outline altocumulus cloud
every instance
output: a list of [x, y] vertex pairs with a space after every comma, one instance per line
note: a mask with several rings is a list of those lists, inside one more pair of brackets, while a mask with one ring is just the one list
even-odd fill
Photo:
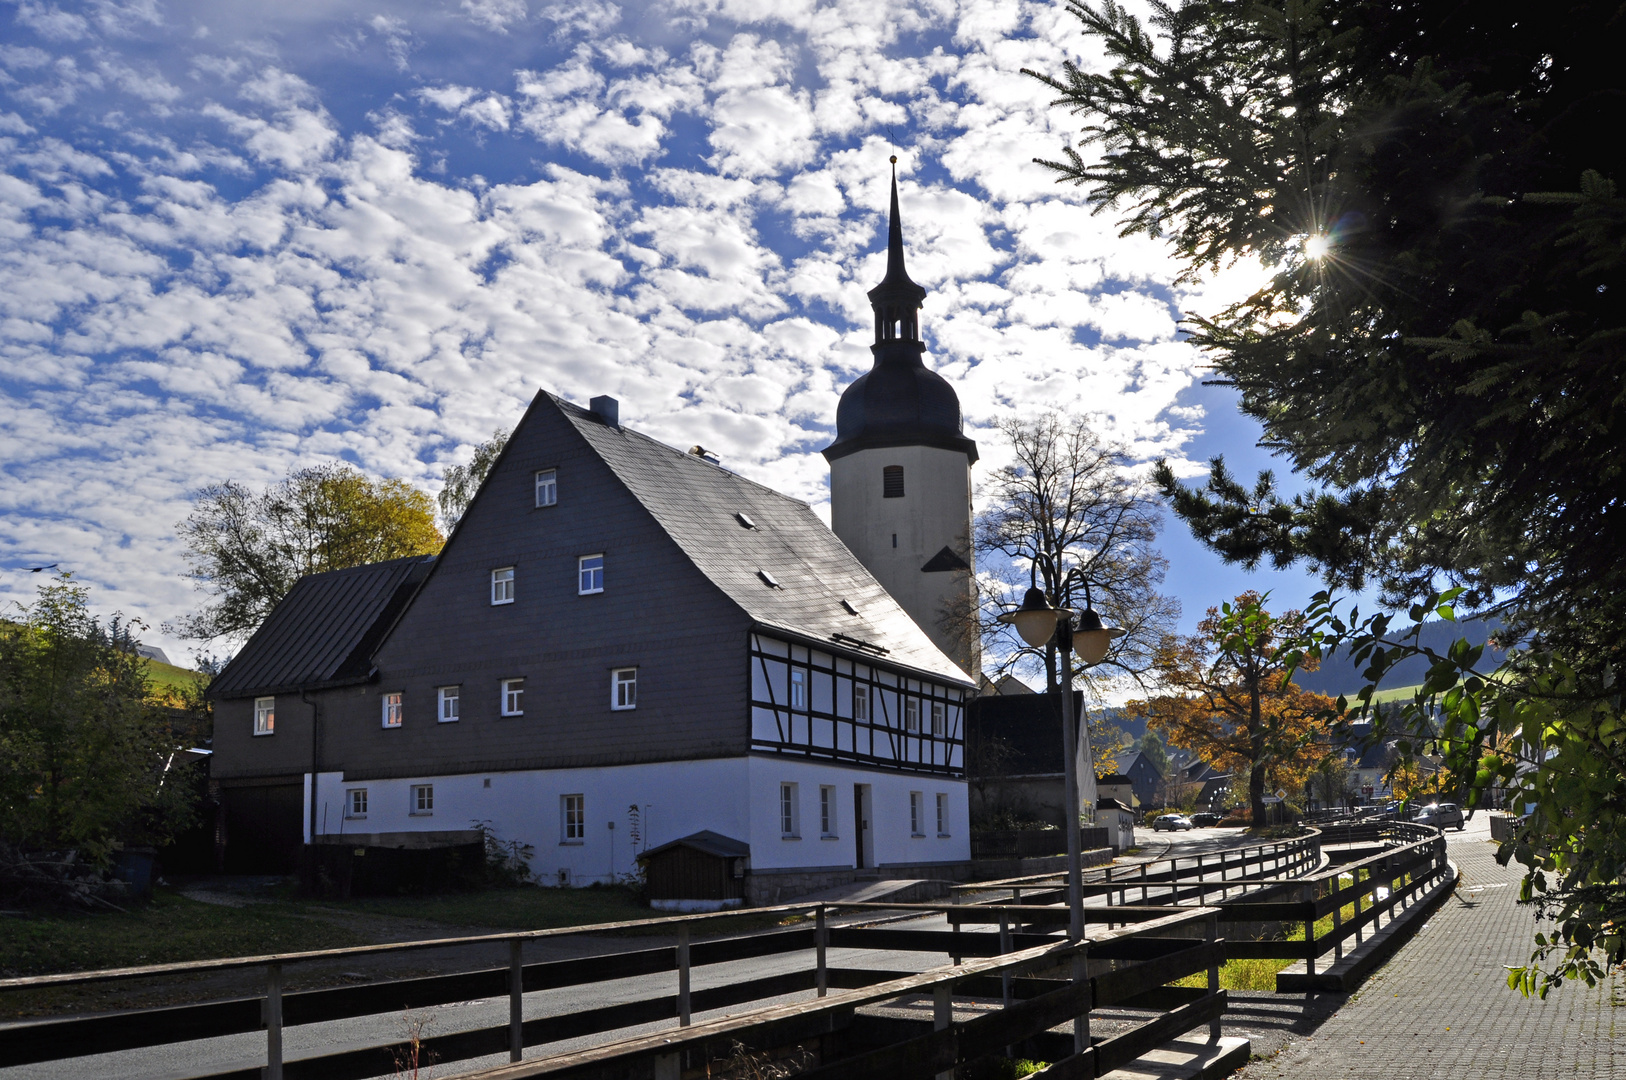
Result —
[[539, 387], [576, 399], [615, 394], [628, 421], [675, 445], [706, 444], [737, 470], [817, 504], [825, 501], [823, 460], [840, 388], [868, 366], [866, 289], [880, 278], [887, 155], [898, 150], [912, 273], [930, 290], [925, 323], [933, 363], [958, 383], [972, 429], [1044, 404], [1086, 409], [1143, 457], [1180, 454], [1203, 418], [1174, 400], [1196, 377], [1198, 358], [1174, 338], [1180, 309], [1224, 300], [1224, 281], [1183, 293], [1161, 247], [1125, 238], [1029, 161], [1060, 143], [1068, 122], [1020, 67], [1056, 68], [1084, 45], [1057, 3], [683, 0], [654, 4], [485, 0], [368, 4], [10, 1], [0, 17], [0, 599], [27, 600], [32, 582], [9, 568], [57, 560], [96, 587], [99, 603], [159, 624], [194, 604], [174, 530], [194, 489], [229, 477], [262, 484], [297, 466], [334, 459], [426, 486], [494, 427], [509, 425]]

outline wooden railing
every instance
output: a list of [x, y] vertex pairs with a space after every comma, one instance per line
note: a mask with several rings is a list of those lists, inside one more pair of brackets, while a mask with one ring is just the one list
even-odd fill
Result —
[[[0, 1068], [253, 1032], [266, 1032], [266, 1066], [215, 1072], [209, 1079], [344, 1080], [390, 1073], [409, 1044], [399, 1041], [284, 1061], [283, 1028], [482, 999], [509, 1001], [508, 1023], [425, 1038], [417, 1049], [443, 1063], [508, 1052], [514, 1077], [568, 1072], [608, 1076], [636, 1057], [660, 1058], [664, 1077], [676, 1055], [691, 1064], [729, 1040], [766, 1047], [799, 1031], [821, 1030], [820, 1069], [841, 1062], [852, 1077], [932, 1073], [1040, 1034], [1073, 1016], [1086, 1033], [1090, 1008], [1131, 1003], [1160, 1010], [1161, 1016], [1105, 1043], [1078, 1042], [1048, 1075], [1093, 1077], [1207, 1021], [1216, 1037], [1225, 996], [1218, 989], [1218, 966], [1228, 956], [1304, 957], [1313, 969], [1316, 957], [1353, 935], [1357, 939], [1437, 876], [1444, 863], [1444, 839], [1434, 829], [1388, 822], [1389, 851], [1318, 874], [1320, 833], [1251, 849], [1173, 860], [1093, 874], [1086, 891], [1108, 903], [1086, 907], [1087, 941], [1074, 945], [1058, 938], [1068, 919], [1055, 875], [963, 887], [985, 893], [975, 904], [785, 904], [751, 911], [806, 919], [784, 929], [694, 940], [695, 930], [718, 930], [739, 913], [676, 916], [588, 926], [0, 980], [0, 993], [259, 969], [264, 992], [228, 1000], [76, 1018], [39, 1020], [0, 1027]], [[477, 971], [285, 992], [285, 972], [308, 963], [481, 944], [507, 945], [508, 964]], [[677, 991], [525, 1020], [523, 995], [530, 993], [675, 971]], [[851, 1019], [859, 1006], [931, 992], [937, 1029], [897, 1044], [873, 1045]], [[525, 961], [528, 942], [617, 931], [669, 932], [676, 943], [564, 960]], [[829, 948], [938, 952], [952, 963], [920, 974], [830, 965]], [[692, 990], [692, 969], [798, 952], [811, 952], [805, 967]], [[520, 1063], [525, 1048], [666, 1021], [676, 1023], [649, 1040], [623, 1039], [589, 1051]], [[1303, 942], [1219, 940], [1220, 923], [1302, 922], [1311, 930]], [[802, 992], [814, 994], [810, 1001], [692, 1025], [692, 1015]], [[995, 998], [1004, 1006], [994, 1015], [956, 1024], [951, 1009], [955, 995]], [[872, 924], [886, 916], [944, 916], [946, 931]], [[1176, 988], [1166, 984], [1207, 969], [1207, 990]], [[873, 925], [832, 925], [837, 911], [860, 914]], [[1315, 937], [1315, 921], [1333, 912], [1334, 932]]]
[[[1302, 923], [1300, 940], [1229, 941], [1228, 956], [1236, 958], [1304, 959], [1308, 976], [1315, 976], [1317, 960], [1331, 950], [1334, 964], [1343, 959], [1348, 940], [1359, 946], [1365, 936], [1394, 921], [1400, 913], [1423, 898], [1450, 873], [1445, 837], [1434, 827], [1387, 820], [1373, 839], [1392, 845], [1380, 853], [1292, 880], [1258, 880], [1249, 896], [1220, 904], [1220, 923]], [[1318, 933], [1317, 924], [1330, 915], [1329, 929]]]
[[[1079, 944], [1043, 938], [1038, 945], [917, 974], [904, 974], [811, 1001], [766, 1008], [746, 1014], [613, 1042], [572, 1054], [563, 1054], [470, 1074], [483, 1080], [512, 1080], [541, 1076], [605, 1080], [648, 1075], [660, 1080], [690, 1075], [747, 1050], [780, 1055], [788, 1048], [801, 1048], [809, 1055], [798, 1075], [815, 1080], [899, 1080], [952, 1077], [955, 1069], [1037, 1039], [1053, 1064], [1036, 1075], [1046, 1080], [1103, 1075], [1206, 1023], [1216, 1040], [1227, 994], [1218, 989], [1218, 968], [1224, 958], [1224, 943], [1217, 938], [1216, 911], [1165, 911], [1161, 918], [1137, 927], [1104, 932]], [[932, 999], [931, 1031], [905, 1038], [866, 1036], [861, 1009], [922, 996]], [[1089, 1011], [1111, 1005], [1158, 1010], [1162, 1015], [1110, 1038], [1090, 1039]], [[953, 1003], [957, 996], [999, 999], [1002, 1009], [957, 1022]], [[1053, 908], [996, 911], [979, 907], [960, 912], [1010, 920], [1057, 914]], [[1166, 984], [1206, 970], [1208, 988], [1176, 988]], [[1072, 1020], [1075, 1027], [1068, 1046], [1049, 1031]], [[969, 948], [966, 939], [990, 939], [992, 934], [955, 934], [955, 948]], [[918, 947], [891, 936], [877, 947]], [[1015, 947], [1005, 930], [996, 941], [1007, 950]]]
[[[1141, 904], [1205, 903], [1214, 893], [1223, 898], [1239, 887], [1265, 878], [1308, 874], [1320, 868], [1322, 836], [1318, 830], [1309, 829], [1304, 836], [1264, 845], [1104, 868], [1086, 873], [1081, 886], [1084, 898], [1105, 897], [1108, 904], [1126, 905], [1136, 893]], [[1065, 875], [1052, 873], [953, 886], [952, 893], [958, 897], [981, 896], [981, 902], [994, 902], [990, 895], [1009, 891], [1011, 903], [1045, 904], [1065, 902]]]
[[[264, 994], [216, 1002], [20, 1023], [0, 1028], [0, 1067], [27, 1065], [264, 1030], [267, 1066], [212, 1073], [209, 1079], [342, 1080], [388, 1074], [409, 1045], [401, 1042], [284, 1061], [282, 1042], [287, 1027], [480, 999], [509, 999], [508, 1024], [424, 1038], [416, 1049], [442, 1063], [506, 1052], [517, 1062], [526, 1047], [675, 1019], [680, 1030], [689, 1026], [693, 1014], [809, 990], [820, 1000], [836, 991], [842, 1008], [933, 987], [990, 990], [1007, 1001], [1035, 992], [1052, 995], [1030, 1013], [1049, 1017], [1065, 1000], [1087, 1015], [1090, 1001], [1119, 1001], [1129, 996], [1127, 976], [1104, 974], [1106, 988], [1077, 999], [1078, 989], [1018, 978], [1025, 970], [1061, 963], [1101, 942], [1116, 942], [1205, 919], [1213, 933], [1211, 914], [1162, 911], [1165, 921], [1125, 930], [1098, 932], [1078, 949], [1044, 934], [917, 930], [884, 927], [830, 926], [825, 905], [789, 905], [752, 911], [811, 916], [812, 925], [693, 942], [693, 929], [732, 917], [726, 914], [682, 916], [581, 927], [0, 980], [0, 991], [23, 991], [255, 968], [264, 971]], [[285, 993], [285, 972], [299, 964], [481, 943], [507, 943], [511, 962], [505, 967]], [[676, 971], [677, 991], [530, 1020], [522, 1018], [524, 993]], [[566, 960], [525, 963], [526, 942], [619, 929], [666, 930], [678, 936], [677, 944]], [[978, 960], [923, 975], [827, 965], [828, 948], [925, 951]], [[691, 969], [811, 949], [811, 964], [803, 969], [691, 991]], [[1222, 945], [1199, 951], [1187, 944], [1177, 964], [1155, 942], [1146, 958], [1158, 963], [1137, 979], [1173, 980], [1222, 961]], [[985, 920], [1003, 917], [1033, 928], [1054, 926], [1058, 908], [1028, 907], [1019, 909], [978, 908]], [[955, 905], [844, 905], [873, 915], [948, 914]], [[961, 1052], [983, 1045], [987, 1030], [1016, 1031], [1022, 1024], [974, 1028]], [[1196, 1026], [1218, 1010], [1180, 1012]]]

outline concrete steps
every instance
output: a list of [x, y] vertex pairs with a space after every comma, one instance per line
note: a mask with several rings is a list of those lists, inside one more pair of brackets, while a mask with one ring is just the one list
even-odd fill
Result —
[[1168, 1043], [1126, 1065], [1102, 1075], [1098, 1080], [1219, 1080], [1245, 1065], [1251, 1055], [1251, 1041], [1245, 1038], [1223, 1037], [1213, 1044], [1199, 1037], [1189, 1035]]

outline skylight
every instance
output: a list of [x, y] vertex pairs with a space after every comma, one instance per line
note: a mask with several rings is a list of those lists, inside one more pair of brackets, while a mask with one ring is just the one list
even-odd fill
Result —
[[743, 512], [736, 512], [734, 516], [741, 526], [748, 529], [757, 529], [758, 527], [752, 518]]
[[773, 588], [782, 589], [783, 587], [769, 571], [760, 568], [757, 573], [764, 583]]

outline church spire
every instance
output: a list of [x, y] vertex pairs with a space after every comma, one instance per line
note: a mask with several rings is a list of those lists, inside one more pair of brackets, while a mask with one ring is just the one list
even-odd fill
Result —
[[875, 344], [879, 346], [892, 341], [919, 342], [919, 311], [927, 292], [909, 277], [905, 267], [896, 173], [897, 156], [891, 156], [892, 169], [887, 271], [883, 281], [867, 293], [875, 312], [876, 330]]

